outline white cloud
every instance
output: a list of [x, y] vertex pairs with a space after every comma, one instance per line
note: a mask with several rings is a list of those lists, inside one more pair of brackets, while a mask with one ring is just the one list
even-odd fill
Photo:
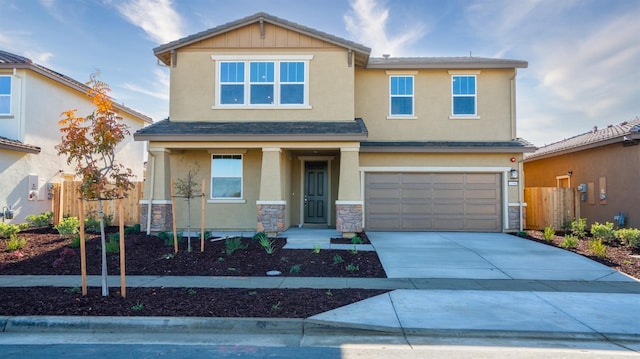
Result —
[[169, 77], [168, 72], [162, 69], [154, 69], [154, 73], [155, 81], [150, 87], [143, 87], [139, 85], [128, 82], [125, 82], [122, 87], [131, 91], [135, 92], [156, 98], [162, 100], [169, 101]]
[[351, 36], [364, 45], [372, 48], [372, 56], [379, 56], [386, 54], [390, 54], [393, 56], [406, 56], [406, 47], [414, 42], [423, 36], [425, 32], [425, 26], [420, 23], [412, 23], [412, 28], [394, 36], [388, 35], [387, 31], [387, 26], [389, 18], [389, 8], [384, 7], [375, 0], [351, 0], [351, 9], [344, 17], [347, 29]]
[[179, 39], [183, 36], [182, 29], [183, 21], [181, 17], [173, 7], [171, 0], [129, 0], [117, 6], [119, 12], [131, 23], [143, 29], [152, 40], [157, 43], [162, 44]]

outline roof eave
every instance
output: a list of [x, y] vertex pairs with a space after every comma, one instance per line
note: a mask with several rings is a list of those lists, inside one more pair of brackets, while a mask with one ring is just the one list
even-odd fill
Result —
[[5, 143], [0, 143], [0, 149], [4, 149], [14, 151], [33, 154], [38, 154], [42, 151], [39, 147], [33, 146], [20, 145], [16, 145]]
[[588, 144], [560, 150], [546, 153], [539, 155], [533, 157], [525, 158], [524, 162], [530, 162], [534, 161], [577, 152], [587, 150], [619, 143], [624, 144], [625, 140], [624, 139], [625, 137], [631, 140], [640, 140], [640, 134], [636, 133], [627, 133], [627, 134], [619, 136], [605, 140]]
[[368, 64], [367, 69], [502, 69], [523, 68], [527, 68], [528, 64], [525, 62], [499, 63], [483, 63], [485, 62], [471, 63], [444, 62], [442, 63], [400, 63], [378, 64]]
[[232, 134], [216, 135], [188, 134], [184, 135], [170, 134], [148, 134], [134, 133], [134, 141], [165, 142], [251, 142], [264, 141], [268, 142], [281, 141], [323, 141], [327, 142], [344, 141], [359, 141], [366, 140], [367, 134], [285, 134], [263, 135]]

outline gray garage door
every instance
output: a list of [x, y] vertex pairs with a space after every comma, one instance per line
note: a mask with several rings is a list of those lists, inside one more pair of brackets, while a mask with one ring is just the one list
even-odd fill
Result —
[[502, 218], [501, 209], [501, 175], [496, 173], [367, 173], [365, 179], [365, 226], [367, 230], [432, 231], [501, 231]]

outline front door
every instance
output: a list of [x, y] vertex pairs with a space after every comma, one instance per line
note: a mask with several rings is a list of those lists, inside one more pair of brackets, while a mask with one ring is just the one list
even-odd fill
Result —
[[305, 186], [304, 209], [304, 223], [327, 223], [327, 203], [328, 199], [327, 194], [327, 162], [305, 162]]

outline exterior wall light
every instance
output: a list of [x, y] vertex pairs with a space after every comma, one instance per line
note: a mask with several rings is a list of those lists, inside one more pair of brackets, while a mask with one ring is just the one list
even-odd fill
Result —
[[517, 179], [518, 177], [518, 171], [515, 169], [511, 169], [510, 174], [510, 178], [513, 179]]

